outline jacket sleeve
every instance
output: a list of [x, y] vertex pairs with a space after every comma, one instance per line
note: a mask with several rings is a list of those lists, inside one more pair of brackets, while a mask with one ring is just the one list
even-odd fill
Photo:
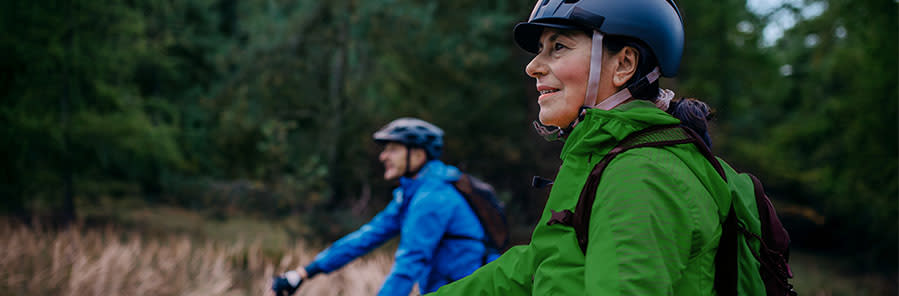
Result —
[[535, 269], [535, 252], [530, 244], [512, 247], [497, 259], [478, 269], [470, 275], [440, 288], [435, 292], [427, 295], [457, 295], [461, 296], [476, 295], [531, 295], [533, 280], [533, 273]]
[[399, 245], [395, 255], [395, 263], [378, 295], [409, 295], [414, 284], [426, 270], [442, 238], [451, 217], [447, 212], [446, 205], [450, 204], [446, 200], [458, 194], [454, 190], [444, 186], [442, 182], [428, 183], [422, 185], [410, 202], [406, 217], [401, 229], [401, 236]]
[[334, 243], [327, 249], [318, 254], [313, 262], [306, 267], [307, 272], [312, 275], [322, 272], [328, 273], [340, 268], [354, 259], [365, 254], [398, 234], [400, 229], [401, 219], [401, 206], [402, 198], [400, 197], [392, 200], [385, 209], [378, 214], [370, 221], [359, 229], [345, 236]]
[[684, 196], [686, 186], [677, 180], [690, 177], [679, 174], [688, 174], [689, 170], [672, 168], [671, 164], [677, 161], [661, 160], [646, 155], [626, 153], [617, 157], [603, 173], [591, 214], [585, 263], [585, 289], [588, 295], [672, 295], [673, 283], [677, 282], [690, 256], [692, 224], [689, 196]]

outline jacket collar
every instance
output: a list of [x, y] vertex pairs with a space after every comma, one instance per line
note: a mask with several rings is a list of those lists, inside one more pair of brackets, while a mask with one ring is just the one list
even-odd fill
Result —
[[431, 160], [425, 163], [416, 175], [414, 179], [413, 178], [401, 177], [400, 182], [401, 186], [406, 187], [425, 179], [432, 179], [449, 182], [457, 181], [460, 178], [461, 172], [458, 168], [446, 164], [439, 160]]
[[563, 162], [572, 157], [586, 157], [593, 153], [605, 153], [628, 135], [632, 133], [654, 125], [678, 124], [680, 121], [658, 108], [651, 102], [643, 100], [635, 100], [623, 104], [611, 110], [587, 109], [583, 119], [572, 131], [566, 140], [560, 156]]

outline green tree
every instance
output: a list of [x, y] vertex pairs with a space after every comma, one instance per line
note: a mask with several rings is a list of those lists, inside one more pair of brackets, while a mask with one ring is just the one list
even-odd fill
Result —
[[764, 144], [767, 159], [779, 167], [772, 172], [787, 185], [795, 186], [790, 192], [800, 198], [796, 200], [823, 213], [826, 218], [822, 226], [833, 232], [843, 234], [840, 239], [825, 241], [838, 250], [852, 250], [870, 263], [895, 262], [898, 231], [895, 221], [899, 218], [896, 207], [899, 196], [899, 163], [897, 158], [899, 127], [897, 97], [897, 34], [891, 28], [897, 28], [896, 3], [885, 1], [854, 1], [833, 0], [822, 2], [827, 7], [821, 15], [801, 20], [772, 50], [777, 50], [779, 61], [786, 67], [782, 79], [790, 83], [780, 90], [782, 117], [771, 124], [770, 141]]
[[74, 216], [74, 197], [119, 190], [130, 190], [132, 183], [153, 183], [162, 168], [180, 166], [182, 157], [175, 141], [177, 129], [152, 111], [163, 105], [142, 96], [135, 81], [140, 74], [140, 62], [148, 53], [147, 44], [140, 34], [144, 25], [139, 11], [124, 3], [74, 1], [8, 1], [4, 3], [2, 25], [8, 35], [0, 40], [4, 58], [2, 66], [9, 79], [4, 79], [5, 99], [0, 109], [5, 139], [16, 139], [3, 144], [5, 162], [4, 195], [11, 197], [3, 202], [7, 211], [17, 214], [26, 214], [34, 206], [34, 210], [56, 212], [69, 219]]

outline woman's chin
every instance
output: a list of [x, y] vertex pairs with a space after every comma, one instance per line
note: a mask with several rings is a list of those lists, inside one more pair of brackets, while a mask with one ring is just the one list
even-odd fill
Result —
[[557, 114], [553, 114], [550, 112], [543, 112], [541, 111], [538, 116], [538, 118], [541, 124], [549, 126], [554, 126], [562, 128], [567, 127], [570, 122], [573, 121], [573, 117], [571, 120], [566, 120], [562, 118], [565, 116], [560, 116]]
[[541, 124], [549, 126], [557, 126], [553, 123], [554, 121], [553, 120], [554, 118], [542, 110], [541, 110], [539, 114], [538, 115], [538, 119]]

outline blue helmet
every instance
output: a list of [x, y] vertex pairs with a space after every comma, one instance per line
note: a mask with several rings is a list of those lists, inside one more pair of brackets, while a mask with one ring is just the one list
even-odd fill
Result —
[[443, 130], [432, 124], [421, 119], [405, 117], [394, 120], [373, 134], [373, 138], [377, 143], [396, 142], [410, 146], [423, 148], [426, 152], [429, 159], [436, 159], [441, 155], [443, 146]]
[[545, 27], [564, 29], [595, 30], [605, 34], [631, 37], [646, 43], [657, 58], [662, 76], [669, 77], [676, 76], [684, 47], [684, 31], [682, 18], [679, 10], [673, 0], [538, 0], [527, 22], [519, 23], [514, 29], [514, 38], [519, 47], [531, 53], [537, 53], [539, 37]]

